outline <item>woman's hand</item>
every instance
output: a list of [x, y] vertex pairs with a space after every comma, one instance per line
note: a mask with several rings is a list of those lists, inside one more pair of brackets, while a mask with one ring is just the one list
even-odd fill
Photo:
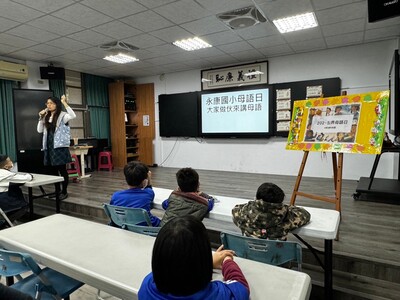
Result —
[[48, 110], [47, 108], [44, 109], [39, 112], [39, 118], [41, 119], [47, 114]]
[[235, 254], [236, 253], [232, 250], [223, 250], [223, 245], [221, 245], [216, 251], [213, 255], [213, 268], [217, 269], [221, 269], [222, 267], [222, 263], [227, 259], [233, 259], [233, 257]]
[[65, 95], [62, 95], [61, 97], [61, 101], [64, 106], [64, 107], [68, 107], [68, 104], [67, 99]]

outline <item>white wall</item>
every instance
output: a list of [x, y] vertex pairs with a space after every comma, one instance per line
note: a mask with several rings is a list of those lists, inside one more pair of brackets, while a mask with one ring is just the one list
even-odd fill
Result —
[[40, 79], [40, 67], [47, 66], [47, 65], [40, 63], [29, 61], [26, 62], [26, 63], [28, 67], [28, 71], [29, 77], [27, 81], [21, 83], [21, 88], [26, 89], [39, 89], [48, 90], [49, 88], [49, 84], [48, 80]]
[[[301, 151], [285, 151], [286, 139], [282, 138], [275, 138], [258, 140], [238, 139], [206, 139], [160, 138], [158, 130], [158, 95], [195, 91], [200, 90], [200, 69], [190, 71], [143, 78], [135, 81], [139, 83], [155, 82], [156, 122], [156, 137], [154, 144], [155, 163], [168, 167], [181, 167], [190, 166], [197, 169], [205, 169], [272, 174], [287, 175], [297, 175], [303, 155]], [[333, 77], [340, 77], [342, 81], [342, 90], [346, 90], [350, 94], [388, 89], [388, 72], [394, 50], [398, 47], [398, 40], [339, 48], [287, 56], [269, 58], [269, 83], [277, 83], [317, 79]], [[375, 155], [353, 154], [344, 154], [343, 179], [357, 179], [361, 176], [369, 176]], [[304, 174], [305, 176], [320, 177], [332, 177], [332, 161], [330, 153], [325, 154], [314, 152], [309, 155]], [[397, 178], [398, 155], [389, 153], [382, 156], [376, 175], [382, 178]]]

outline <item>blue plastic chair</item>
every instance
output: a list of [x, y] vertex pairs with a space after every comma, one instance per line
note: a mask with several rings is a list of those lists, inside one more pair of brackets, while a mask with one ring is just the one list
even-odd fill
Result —
[[269, 240], [243, 236], [235, 233], [221, 232], [220, 237], [225, 249], [234, 250], [237, 256], [248, 259], [273, 265], [280, 266], [289, 262], [296, 262], [298, 270], [301, 271], [302, 257], [302, 249], [300, 244], [296, 242], [275, 240]]
[[47, 267], [42, 269], [38, 265], [29, 254], [19, 252], [0, 249], [0, 260], [1, 266], [0, 271], [0, 275], [9, 277], [22, 272], [30, 271], [33, 273], [28, 276], [11, 285], [11, 287], [32, 297], [35, 299], [41, 299], [45, 300], [50, 299], [69, 299], [69, 295], [81, 287], [83, 283]]
[[104, 202], [103, 207], [106, 214], [114, 224], [121, 228], [122, 228], [123, 224], [131, 224], [136, 225], [138, 224], [152, 226], [150, 218], [146, 210], [141, 208], [131, 208], [111, 205]]
[[122, 228], [126, 229], [133, 232], [146, 235], [152, 236], [156, 237], [159, 231], [160, 231], [161, 227], [143, 226], [132, 224], [123, 224]]

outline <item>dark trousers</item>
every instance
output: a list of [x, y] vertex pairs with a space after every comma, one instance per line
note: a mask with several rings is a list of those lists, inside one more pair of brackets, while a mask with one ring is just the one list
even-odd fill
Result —
[[[47, 166], [48, 170], [48, 175], [61, 176], [65, 179], [64, 180], [62, 183], [62, 189], [61, 193], [66, 194], [69, 180], [69, 176], [66, 167], [66, 165], [58, 165], [56, 166]], [[55, 183], [56, 191], [59, 191], [60, 189], [60, 183]]]
[[12, 222], [18, 219], [26, 213], [28, 209], [28, 202], [26, 201], [20, 188], [20, 185], [24, 185], [22, 184], [10, 183], [8, 192], [4, 192], [0, 193], [0, 207], [5, 213], [10, 220]]

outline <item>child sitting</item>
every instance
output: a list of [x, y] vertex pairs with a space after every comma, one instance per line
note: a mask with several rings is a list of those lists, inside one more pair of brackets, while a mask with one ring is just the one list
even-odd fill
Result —
[[14, 173], [10, 170], [14, 167], [12, 161], [7, 155], [0, 154], [0, 208], [7, 214], [8, 218], [12, 221], [16, 220], [22, 216], [26, 213], [28, 207], [28, 203], [27, 203], [19, 186], [22, 185], [26, 182], [31, 181], [33, 177], [31, 174]]
[[[199, 219], [189, 215], [182, 217], [177, 217], [163, 226], [158, 234], [154, 244], [152, 256], [152, 272], [144, 278], [138, 293], [138, 298], [142, 300], [152, 299], [175, 300], [181, 299], [206, 300], [216, 299], [220, 300], [237, 299], [249, 300], [249, 286], [241, 270], [233, 259], [234, 252], [230, 250], [224, 250], [222, 245], [213, 255], [206, 228]], [[222, 270], [224, 281], [212, 281], [213, 268]]]
[[204, 193], [199, 191], [199, 175], [193, 168], [181, 168], [176, 174], [177, 182], [179, 187], [178, 190], [172, 192], [168, 199], [163, 202], [162, 206], [166, 211], [161, 221], [161, 226], [165, 225], [169, 221], [175, 217], [187, 215], [192, 215], [202, 220], [210, 210], [211, 211], [214, 205], [214, 198]]
[[309, 212], [302, 208], [294, 206], [290, 206], [283, 204], [285, 195], [281, 188], [272, 183], [263, 183], [257, 190], [255, 201], [250, 201], [246, 204], [241, 204], [237, 205], [232, 209], [233, 221], [241, 230], [244, 235], [249, 236], [266, 239], [273, 239], [286, 240], [287, 235], [290, 231], [306, 224], [310, 221], [310, 216]]
[[151, 186], [151, 172], [146, 165], [140, 163], [134, 162], [129, 162], [124, 168], [124, 173], [126, 181], [130, 189], [118, 191], [113, 194], [110, 203], [111, 205], [136, 208], [141, 208], [145, 209], [148, 213], [153, 227], [157, 227], [160, 223], [160, 219], [152, 215], [150, 211], [153, 205], [155, 194]]

